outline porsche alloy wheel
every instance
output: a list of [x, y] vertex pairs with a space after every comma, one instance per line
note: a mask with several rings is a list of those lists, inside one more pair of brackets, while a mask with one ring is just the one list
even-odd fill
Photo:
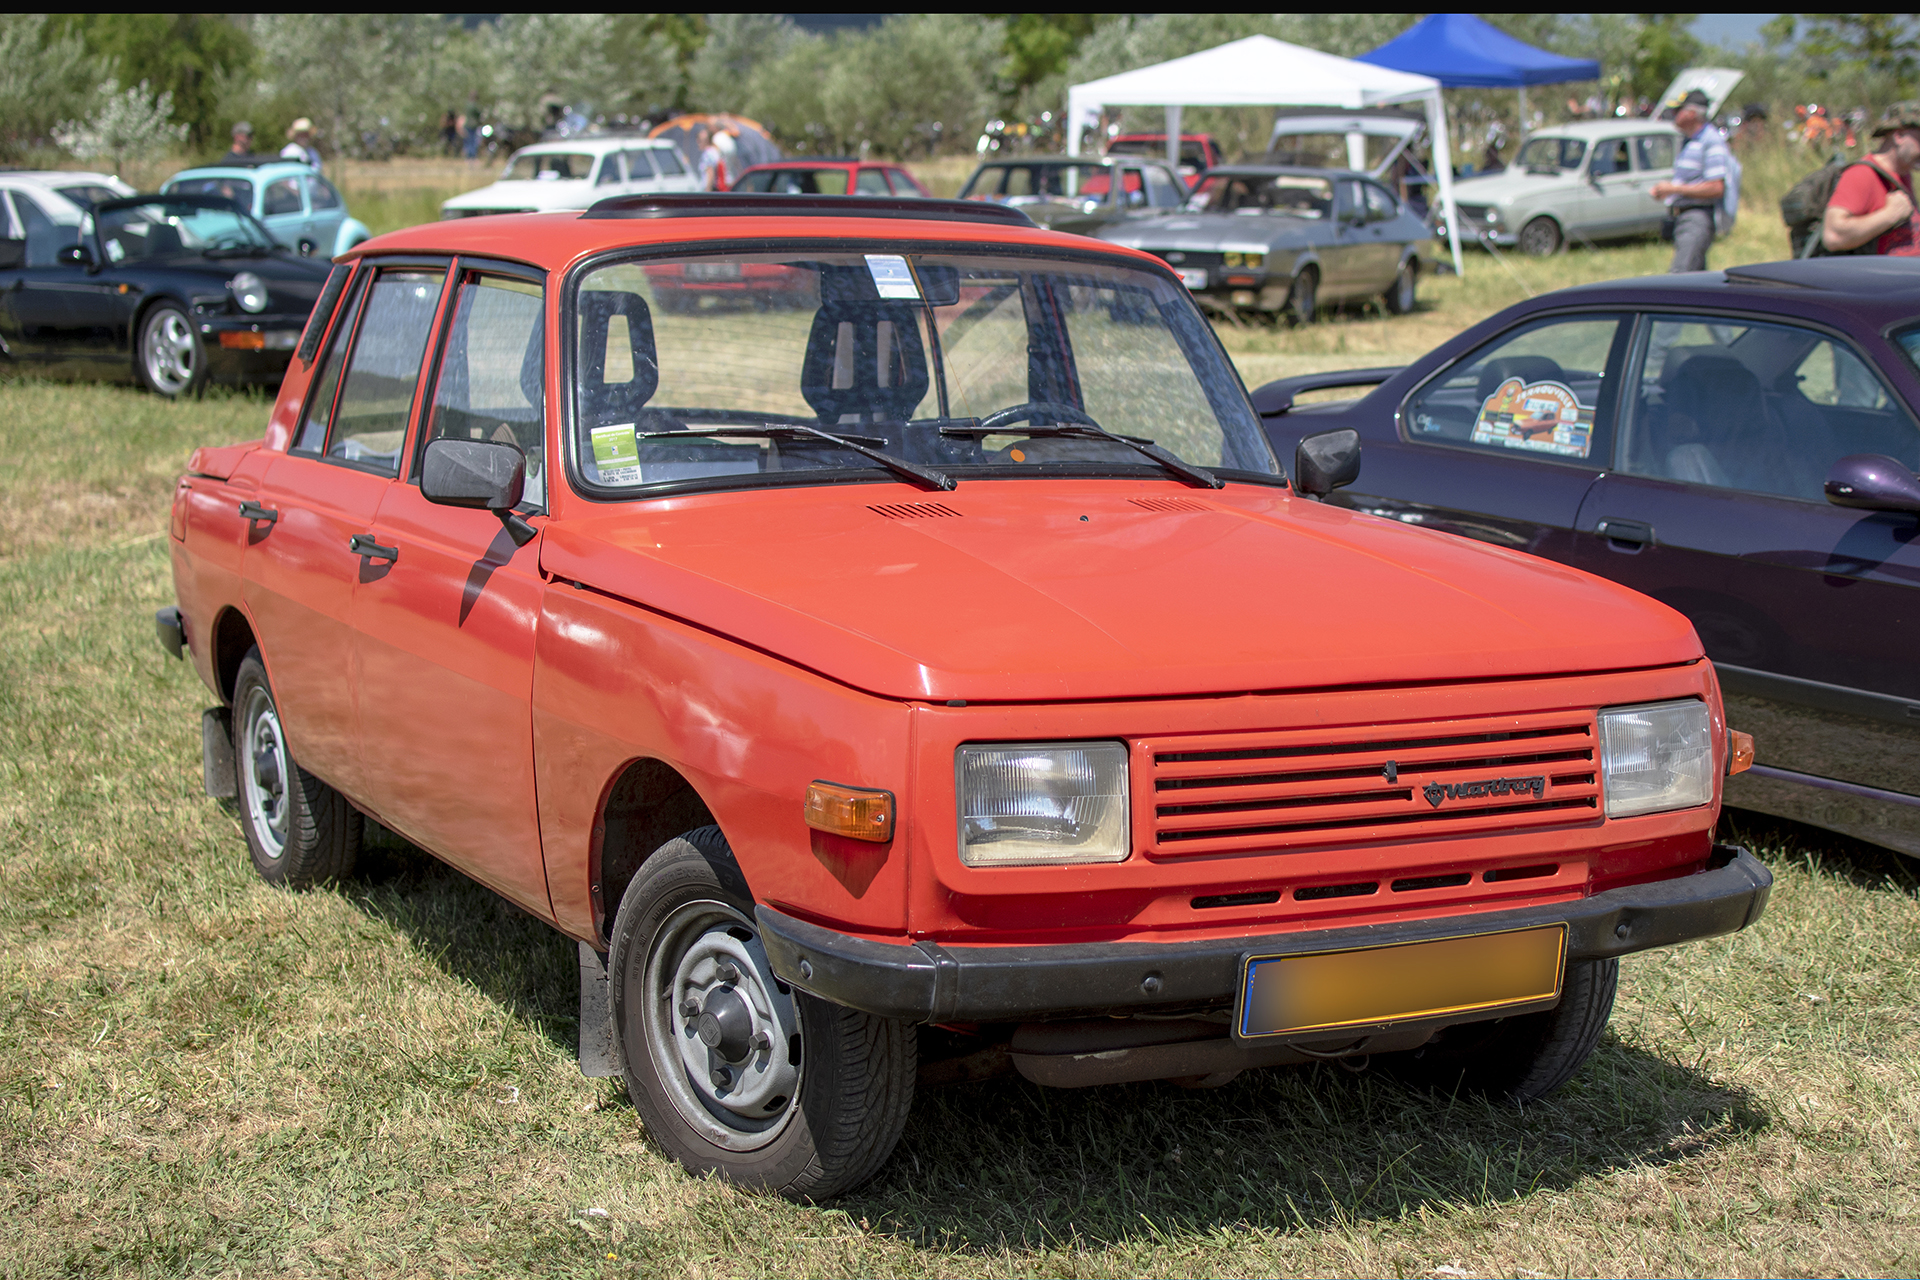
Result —
[[142, 322], [138, 350], [138, 369], [149, 388], [162, 396], [177, 398], [196, 389], [205, 373], [204, 350], [187, 314], [174, 303], [161, 303], [150, 310]]
[[1517, 245], [1521, 251], [1531, 256], [1550, 256], [1560, 249], [1562, 242], [1562, 232], [1557, 224], [1551, 217], [1539, 216], [1526, 223], [1517, 237]]
[[752, 913], [753, 901], [719, 829], [708, 826], [669, 842], [647, 859], [625, 894], [612, 931], [609, 972], [629, 1094], [653, 1140], [693, 1173], [717, 1172], [735, 1182], [812, 1201], [847, 1191], [877, 1171], [898, 1141], [912, 1099], [916, 1061], [912, 1032], [903, 1024], [827, 1003], [786, 986], [772, 971]]

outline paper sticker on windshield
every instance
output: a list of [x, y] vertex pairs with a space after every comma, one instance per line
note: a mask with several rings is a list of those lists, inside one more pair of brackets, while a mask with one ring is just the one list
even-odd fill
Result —
[[920, 293], [904, 256], [869, 254], [864, 256], [871, 276], [881, 299], [920, 300]]
[[590, 433], [591, 444], [595, 464], [600, 474], [601, 482], [611, 484], [631, 484], [641, 482], [638, 446], [633, 422], [593, 428]]
[[1506, 379], [1482, 404], [1471, 434], [1472, 443], [1533, 451], [1584, 459], [1590, 455], [1595, 407], [1581, 405], [1572, 389], [1559, 381], [1524, 382], [1518, 377]]

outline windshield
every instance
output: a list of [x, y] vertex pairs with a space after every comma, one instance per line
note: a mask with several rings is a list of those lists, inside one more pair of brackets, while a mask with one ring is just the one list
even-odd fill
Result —
[[98, 215], [97, 234], [107, 259], [112, 262], [185, 253], [263, 253], [272, 251], [273, 241], [253, 217], [230, 208], [157, 200], [109, 210]]
[[1569, 138], [1538, 137], [1528, 140], [1522, 147], [1515, 162], [1518, 167], [1525, 170], [1578, 170], [1585, 155], [1587, 144], [1581, 140]]
[[228, 200], [237, 208], [251, 212], [253, 205], [253, 185], [249, 180], [230, 177], [203, 177], [177, 180], [166, 188], [166, 194], [212, 196]]
[[587, 153], [522, 153], [512, 159], [501, 176], [503, 180], [584, 181], [591, 175], [596, 159], [594, 155]]
[[662, 485], [711, 487], [794, 482], [793, 472], [812, 472], [811, 480], [889, 478], [881, 463], [794, 428], [833, 432], [898, 459], [954, 476], [1167, 473], [1137, 448], [1098, 437], [1101, 431], [1149, 439], [1181, 460], [1244, 478], [1278, 479], [1279, 469], [1236, 375], [1184, 289], [1161, 273], [1107, 261], [983, 253], [769, 253], [623, 261], [584, 274], [573, 307], [576, 474], [600, 490], [643, 491]]
[[82, 183], [55, 188], [63, 195], [83, 210], [91, 209], [94, 205], [102, 201], [114, 199], [128, 193], [117, 191], [103, 185]]
[[[1093, 163], [1083, 165], [1050, 163], [1046, 164], [1018, 164], [987, 167], [975, 174], [961, 192], [961, 198], [994, 199], [1005, 203], [1020, 204], [1055, 198], [1086, 198], [1103, 202], [1112, 186], [1112, 167]], [[1124, 188], [1129, 192], [1139, 192], [1141, 180], [1138, 170], [1124, 170]]]
[[1310, 219], [1330, 218], [1333, 206], [1333, 189], [1330, 179], [1295, 175], [1264, 176], [1255, 175], [1214, 174], [1205, 178], [1190, 199], [1190, 206], [1197, 211], [1220, 213], [1270, 213]]

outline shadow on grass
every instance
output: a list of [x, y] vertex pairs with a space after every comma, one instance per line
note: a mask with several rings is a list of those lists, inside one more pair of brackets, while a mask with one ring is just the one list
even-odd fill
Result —
[[1909, 897], [1920, 897], [1920, 861], [1892, 850], [1828, 830], [1747, 810], [1724, 810], [1715, 836], [1721, 840], [1741, 844], [1770, 865], [1797, 865], [1817, 874], [1836, 876], [1857, 887], [1873, 891], [1901, 893]]

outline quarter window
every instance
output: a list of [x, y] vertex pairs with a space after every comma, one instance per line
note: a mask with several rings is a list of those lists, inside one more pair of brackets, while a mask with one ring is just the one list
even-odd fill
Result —
[[624, 153], [628, 169], [630, 182], [650, 179], [656, 176], [655, 167], [650, 157], [662, 154], [648, 149], [635, 149]]
[[857, 194], [870, 195], [888, 195], [889, 193], [883, 173], [877, 169], [861, 169], [858, 174], [856, 188]]
[[381, 272], [369, 291], [359, 331], [343, 381], [326, 455], [396, 476], [424, 352], [441, 295], [444, 273], [439, 271], [397, 270]]
[[298, 179], [288, 178], [270, 183], [263, 193], [262, 204], [264, 216], [298, 214], [303, 211]]
[[1875, 373], [1850, 347], [1817, 331], [1796, 326], [1702, 317], [1652, 316], [1644, 327], [1619, 469], [1635, 475], [1821, 502], [1825, 477], [1835, 460], [1853, 453], [1890, 455], [1910, 469], [1920, 469], [1920, 427]]
[[1149, 205], [1158, 208], [1176, 208], [1184, 203], [1186, 193], [1183, 184], [1178, 183], [1166, 170], [1154, 167], [1144, 169], [1146, 179]]
[[1403, 411], [1407, 432], [1413, 441], [1451, 444], [1592, 466], [1606, 465], [1613, 412], [1606, 373], [1617, 363], [1622, 324], [1618, 316], [1583, 316], [1540, 321], [1495, 339], [1416, 392]]
[[474, 276], [463, 282], [441, 362], [426, 437], [478, 439], [514, 444], [525, 454], [527, 483], [524, 502], [544, 507], [544, 295], [538, 285], [506, 277]]
[[1382, 188], [1369, 183], [1362, 185], [1369, 221], [1380, 221], [1389, 220], [1397, 215], [1398, 207], [1393, 197]]
[[686, 171], [677, 152], [669, 148], [654, 148], [651, 152], [660, 174], [664, 176], [682, 176]]

